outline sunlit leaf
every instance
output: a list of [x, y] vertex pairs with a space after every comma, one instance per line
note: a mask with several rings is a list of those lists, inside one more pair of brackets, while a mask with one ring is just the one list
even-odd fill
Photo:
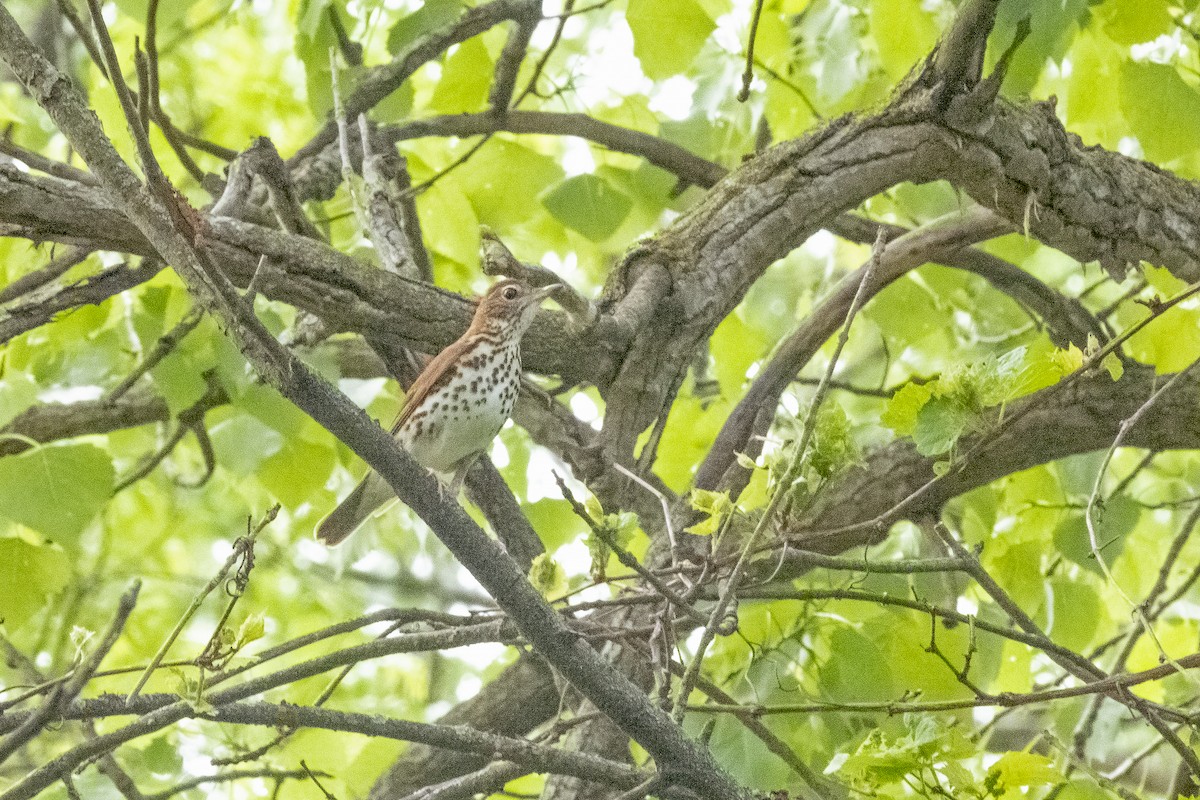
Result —
[[879, 49], [881, 60], [889, 75], [895, 80], [903, 78], [937, 41], [939, 33], [933, 18], [918, 0], [876, 0], [871, 6], [870, 18], [871, 32]]
[[1045, 756], [1024, 752], [1007, 752], [988, 770], [988, 781], [998, 787], [1007, 797], [1007, 790], [1023, 787], [1056, 785], [1064, 781], [1061, 772], [1053, 767], [1053, 762]]
[[566, 591], [567, 587], [566, 575], [562, 567], [545, 552], [535, 557], [531, 566], [529, 577], [531, 583], [544, 597], [551, 598], [559, 596]]
[[715, 27], [715, 23], [695, 0], [675, 0], [665, 3], [654, 0], [631, 0], [625, 17], [634, 35], [634, 53], [641, 61], [643, 72], [652, 79], [663, 79], [679, 73], [689, 66]]
[[1174, 67], [1158, 63], [1126, 61], [1120, 72], [1121, 106], [1127, 122], [1149, 157], [1161, 161], [1168, 161], [1192, 152], [1195, 141], [1186, 131], [1200, 125], [1200, 93], [1194, 85], [1185, 81]]
[[602, 240], [615, 232], [632, 207], [632, 200], [603, 179], [591, 174], [584, 174], [569, 178], [552, 189], [542, 197], [542, 203], [559, 221], [594, 241]]
[[390, 54], [396, 55], [411, 48], [420, 37], [451, 24], [457, 19], [465, 6], [461, 0], [427, 0], [414, 11], [401, 16], [388, 32], [387, 41], [387, 49]]
[[439, 113], [461, 113], [483, 109], [486, 103], [494, 69], [492, 59], [480, 38], [476, 37], [464, 42], [446, 61], [442, 80], [438, 83], [432, 99], [432, 107]]
[[0, 515], [39, 531], [49, 536], [69, 540], [77, 536], [107, 502], [113, 490], [114, 472], [111, 456], [101, 448], [88, 444], [79, 443], [38, 447], [17, 455], [0, 458]]
[[0, 537], [0, 622], [9, 632], [18, 628], [67, 585], [71, 577], [70, 561], [64, 551], [52, 545], [35, 545], [18, 537]]

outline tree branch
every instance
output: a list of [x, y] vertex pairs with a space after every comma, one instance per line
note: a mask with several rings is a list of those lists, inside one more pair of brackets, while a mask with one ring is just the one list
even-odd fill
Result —
[[[341, 439], [383, 477], [514, 620], [524, 635], [570, 683], [652, 754], [671, 781], [677, 781], [706, 797], [723, 800], [742, 797], [742, 790], [656, 706], [652, 705], [641, 691], [567, 627], [493, 541], [460, 508], [440, 499], [434, 480], [378, 426], [284, 349], [249, 311], [222, 274], [204, 264], [181, 226], [187, 222], [166, 208], [140, 184], [108, 140], [95, 117], [66, 80], [33, 47], [7, 11], [0, 6], [0, 56], [44, 108], [125, 213], [167, 261], [173, 265], [194, 296], [235, 334], [242, 350], [258, 372], [292, 402]], [[21, 782], [25, 792], [40, 790], [74, 759], [87, 758], [84, 748], [77, 748], [73, 757], [36, 771]]]

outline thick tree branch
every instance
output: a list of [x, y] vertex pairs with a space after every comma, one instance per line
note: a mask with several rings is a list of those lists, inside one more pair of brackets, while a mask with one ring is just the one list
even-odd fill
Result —
[[[1090, 374], [1065, 387], [1052, 386], [1008, 406], [1006, 416], [1023, 415], [997, 435], [985, 432], [969, 437], [962, 443], [964, 451], [979, 447], [965, 464], [938, 480], [916, 501], [906, 505], [904, 518], [935, 515], [948, 500], [1006, 475], [1075, 454], [1107, 449], [1115, 437], [1122, 422], [1138, 410], [1161, 382], [1151, 368], [1128, 368], [1120, 381], [1114, 382], [1106, 372]], [[868, 456], [862, 465], [851, 469], [821, 495], [812, 509], [789, 521], [787, 528], [794, 546], [823, 553], [834, 553], [880, 540], [888, 531], [859, 525], [888, 512], [934, 479], [934, 458], [919, 455], [911, 441], [902, 440]], [[1125, 446], [1157, 451], [1200, 448], [1200, 421], [1192, 411], [1200, 401], [1200, 379], [1191, 376], [1157, 402], [1125, 437]], [[787, 567], [778, 576], [783, 579], [796, 573]], [[844, 527], [848, 529], [844, 535], [830, 532]], [[880, 474], [888, 474], [888, 481], [877, 480]]]
[[[653, 755], [664, 775], [706, 797], [724, 800], [743, 796], [743, 791], [717, 767], [710, 754], [688, 739], [676, 724], [588, 644], [571, 631], [491, 539], [459, 507], [441, 500], [433, 479], [379, 427], [286, 351], [254, 317], [221, 273], [204, 264], [188, 239], [180, 209], [173, 213], [141, 185], [107, 139], [96, 118], [61, 74], [35, 50], [8, 12], [0, 6], [0, 55], [65, 135], [124, 212], [168, 263], [172, 264], [195, 297], [236, 335], [243, 352], [260, 374], [309, 415], [340, 438], [381, 475], [497, 601], [544, 657], [577, 689]], [[57, 777], [58, 771], [79, 764], [67, 762], [33, 772], [21, 783], [35, 793]], [[76, 747], [74, 759], [92, 755]]]
[[[735, 462], [737, 453], [745, 453], [753, 459], [760, 453], [762, 440], [775, 416], [775, 410], [785, 389], [843, 322], [869, 265], [864, 265], [841, 281], [837, 287], [782, 344], [727, 419], [697, 474], [696, 486], [703, 489], [722, 490], [736, 487], [738, 493], [749, 478], [749, 473]], [[1007, 232], [1010, 224], [984, 209], [977, 207], [965, 214], [949, 216], [896, 238], [887, 244], [881, 255], [871, 284], [864, 289], [869, 299], [909, 271], [949, 251], [958, 251], [969, 245]]]
[[[513, 737], [525, 735], [560, 710], [561, 692], [555, 683], [552, 671], [537, 657], [524, 657], [484, 686], [475, 697], [457, 705], [437, 721], [442, 725], [469, 726], [475, 729]], [[370, 795], [373, 800], [403, 797], [431, 785], [449, 780], [484, 766], [488, 761], [487, 756], [473, 757], [462, 754], [455, 758], [448, 758], [445, 750], [417, 743], [405, 752], [377, 781]]]

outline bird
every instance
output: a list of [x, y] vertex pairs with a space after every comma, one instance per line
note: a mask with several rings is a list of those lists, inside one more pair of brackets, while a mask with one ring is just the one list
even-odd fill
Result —
[[[487, 449], [509, 417], [519, 390], [521, 373], [520, 342], [542, 302], [561, 287], [556, 282], [536, 289], [516, 279], [505, 279], [494, 284], [478, 304], [469, 327], [461, 337], [429, 361], [408, 390], [404, 404], [391, 430], [398, 443], [422, 466], [434, 473], [443, 492], [456, 499], [465, 475], [478, 456]], [[352, 534], [369, 516], [396, 497], [391, 487], [372, 470], [339, 505], [316, 526], [315, 537], [330, 547], [338, 544]]]

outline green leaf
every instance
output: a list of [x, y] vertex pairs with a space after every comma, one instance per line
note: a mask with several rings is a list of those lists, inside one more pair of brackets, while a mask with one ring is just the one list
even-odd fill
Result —
[[254, 417], [246, 414], [240, 414], [216, 424], [209, 432], [218, 464], [240, 476], [251, 476], [264, 461], [282, 450], [285, 440], [282, 434]]
[[896, 392], [889, 400], [880, 421], [899, 435], [911, 437], [916, 427], [918, 414], [932, 395], [932, 387], [928, 384], [909, 383]]
[[193, 406], [207, 391], [207, 382], [195, 359], [187, 351], [178, 351], [170, 354], [151, 369], [150, 373], [160, 394], [166, 402], [171, 414], [175, 415]]
[[565, 177], [562, 168], [556, 159], [516, 142], [500, 137], [495, 137], [471, 159], [471, 170], [456, 172], [459, 187], [480, 221], [498, 230], [509, 229], [522, 232], [534, 214], [541, 213], [536, 198]]
[[449, 25], [455, 21], [462, 12], [464, 5], [460, 0], [425, 0], [422, 6], [414, 12], [402, 16], [389, 31], [387, 39], [387, 48], [389, 53], [394, 56], [406, 50], [419, 38], [431, 32]]
[[926, 456], [932, 456], [948, 452], [967, 429], [974, 414], [948, 398], [935, 397], [928, 401], [917, 414], [917, 420], [913, 433], [913, 438], [919, 453]]
[[1047, 632], [1055, 642], [1076, 651], [1087, 649], [1101, 622], [1106, 616], [1104, 604], [1093, 587], [1077, 579], [1056, 575], [1050, 582], [1053, 604], [1052, 624]]
[[334, 466], [335, 456], [333, 449], [296, 438], [285, 440], [279, 452], [264, 461], [259, 469], [257, 476], [263, 485], [288, 509], [295, 509], [309, 501], [322, 490]]
[[1127, 61], [1121, 67], [1119, 81], [1122, 107], [1127, 123], [1140, 142], [1148, 158], [1158, 161], [1169, 161], [1193, 153], [1195, 146], [1194, 131], [1200, 129], [1200, 94], [1194, 86], [1186, 82], [1174, 67], [1162, 64]]
[[923, 9], [921, 0], [875, 0], [870, 9], [870, 26], [872, 35], [876, 42], [882, 63], [889, 76], [895, 81], [904, 78], [929, 51], [938, 40], [939, 30], [932, 15]]
[[988, 783], [1006, 791], [1013, 788], [1024, 787], [1057, 785], [1065, 780], [1060, 771], [1054, 768], [1052, 761], [1047, 757], [1031, 753], [1021, 752], [1007, 752], [988, 770]]
[[32, 378], [23, 372], [8, 371], [0, 382], [0, 428], [37, 402], [38, 386]]
[[[184, 19], [189, 8], [195, 4], [196, 0], [172, 0], [171, 2], [159, 4], [156, 15], [156, 23], [160, 32], [176, 26]], [[148, 0], [117, 0], [117, 6], [124, 14], [140, 22], [145, 22], [149, 4]]]
[[690, 65], [715, 27], [715, 23], [695, 0], [672, 0], [666, 3], [659, 0], [630, 0], [626, 18], [634, 38], [634, 53], [641, 62], [643, 72], [652, 79], [661, 80], [680, 73]]
[[823, 695], [832, 699], [881, 700], [894, 698], [894, 678], [885, 652], [868, 637], [848, 626], [840, 626], [831, 634], [829, 641], [829, 656], [820, 670], [820, 681], [824, 691]]
[[141, 752], [145, 767], [150, 771], [159, 775], [170, 775], [177, 774], [182, 767], [183, 761], [178, 747], [173, 744], [169, 736], [164, 734], [154, 738]]
[[1055, 350], [1052, 355], [1052, 362], [1059, 370], [1062, 376], [1067, 375], [1077, 370], [1082, 366], [1084, 358], [1082, 351], [1072, 342], [1066, 349], [1059, 350]]
[[437, 83], [431, 103], [434, 110], [447, 114], [463, 113], [482, 110], [486, 105], [495, 65], [480, 37], [475, 37], [461, 44], [446, 61], [441, 79]]
[[541, 201], [554, 217], [568, 227], [577, 231], [593, 241], [601, 241], [616, 231], [632, 207], [632, 200], [603, 179], [591, 174], [583, 174], [567, 179], [542, 196]]
[[1123, 375], [1123, 364], [1121, 360], [1114, 352], [1107, 355], [1101, 360], [1101, 364], [1108, 372], [1113, 381], [1118, 381]]
[[864, 314], [879, 326], [885, 336], [899, 348], [915, 345], [935, 333], [945, 330], [949, 324], [949, 313], [935, 299], [927, 288], [917, 282], [910, 274], [888, 286], [879, 301], [873, 303], [864, 310]]
[[695, 489], [691, 492], [690, 499], [691, 507], [697, 511], [709, 515], [705, 520], [686, 528], [687, 532], [701, 536], [714, 535], [720, 528], [723, 518], [732, 508], [732, 503], [728, 492], [718, 492], [700, 489]]
[[1012, 41], [1017, 23], [1023, 18], [1030, 17], [1030, 32], [1011, 59], [1004, 83], [1005, 91], [1015, 95], [1026, 95], [1032, 90], [1045, 70], [1047, 59], [1060, 63], [1087, 18], [1091, 3], [1087, 0], [1024, 0], [1018, 3], [1002, 3], [998, 6], [995, 29], [990, 40], [998, 46], [989, 50], [989, 57], [993, 59]]
[[767, 315], [762, 307], [768, 303], [758, 302], [766, 294], [772, 306], [777, 303], [791, 312], [786, 298], [780, 296], [786, 289], [779, 292], [770, 291], [772, 287], [760, 293], [759, 288], [770, 281], [769, 276], [764, 276], [761, 283], [756, 283], [747, 296], [747, 301], [742, 308], [726, 317], [717, 327], [710, 340], [710, 348], [715, 366], [715, 372], [722, 394], [727, 397], [739, 397], [747, 381], [747, 373], [752, 364], [769, 351], [775, 340], [747, 320], [754, 319], [757, 324]]
[[929, 715], [904, 714], [903, 729], [899, 736], [878, 728], [867, 736], [854, 754], [845, 759], [841, 766], [840, 774], [851, 779], [866, 780], [872, 787], [897, 782], [947, 760], [962, 758], [974, 753], [974, 748], [964, 734], [955, 727], [952, 720], [945, 720]]
[[0, 514], [52, 537], [71, 539], [77, 536], [108, 501], [114, 485], [114, 470], [110, 456], [104, 450], [89, 444], [66, 444], [38, 447], [14, 456], [0, 458]]
[[544, 597], [555, 598], [564, 594], [568, 587], [565, 572], [561, 566], [547, 553], [540, 553], [532, 562], [529, 575], [530, 582]]
[[478, 263], [479, 241], [479, 222], [469, 199], [453, 180], [447, 179], [438, 181], [417, 198], [418, 218], [430, 250], [463, 265], [473, 266]]
[[1169, 33], [1173, 26], [1173, 21], [1168, 0], [1107, 0], [1094, 9], [1103, 24], [1104, 32], [1117, 43], [1125, 46], [1151, 41], [1165, 33]]
[[[1128, 495], [1122, 494], [1108, 499], [1095, 512], [1098, 544], [1105, 562], [1111, 565], [1123, 552], [1126, 540], [1140, 518], [1142, 507]], [[1086, 520], [1083, 514], [1072, 514], [1061, 521], [1055, 529], [1053, 539], [1055, 546], [1060, 553], [1071, 561], [1097, 574], [1103, 574], [1093, 555]]]
[[234, 650], [240, 650], [247, 645], [265, 636], [265, 619], [262, 612], [254, 612], [245, 619], [240, 626], [236, 636]]
[[71, 578], [71, 563], [64, 551], [52, 545], [35, 545], [17, 537], [0, 538], [0, 622], [10, 631], [17, 629], [47, 603], [50, 597], [63, 589]]
[[[337, 38], [330, 20], [328, 10], [333, 8], [347, 28], [353, 27], [353, 21], [345, 12], [344, 4], [326, 0], [300, 0], [297, 10], [297, 33], [294, 44], [296, 54], [304, 66], [309, 106], [318, 118], [325, 117], [333, 108], [332, 75], [330, 68], [330, 48], [337, 48]], [[348, 94], [348, 83], [343, 77], [339, 89], [343, 98]]]
[[808, 456], [808, 466], [822, 478], [826, 478], [858, 459], [858, 449], [854, 440], [850, 420], [842, 406], [836, 403], [829, 403], [820, 410], [815, 421], [811, 450]]

